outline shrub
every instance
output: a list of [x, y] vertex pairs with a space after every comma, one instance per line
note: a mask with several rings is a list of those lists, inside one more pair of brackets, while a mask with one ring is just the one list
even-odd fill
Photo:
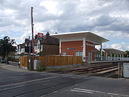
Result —
[[37, 64], [36, 70], [42, 72], [40, 71], [45, 71], [46, 70], [46, 66], [44, 65], [40, 62]]

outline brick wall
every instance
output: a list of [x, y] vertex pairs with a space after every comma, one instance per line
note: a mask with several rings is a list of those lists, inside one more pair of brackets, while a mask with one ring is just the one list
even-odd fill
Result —
[[62, 42], [61, 45], [61, 50], [63, 55], [64, 51], [67, 55], [75, 55], [75, 52], [80, 51], [84, 50], [83, 49], [83, 42], [81, 41], [72, 41], [68, 42]]
[[[83, 51], [83, 41], [70, 41], [68, 42], [62, 42], [61, 45], [61, 51], [63, 53], [61, 54], [66, 53], [66, 55], [76, 55], [74, 54], [78, 51]], [[92, 54], [92, 58], [94, 61], [95, 57], [95, 53], [94, 51], [95, 49], [95, 45], [94, 47], [92, 42], [85, 41], [87, 42], [85, 43], [89, 45], [86, 46], [86, 56], [88, 56], [88, 52], [91, 52]]]
[[55, 45], [48, 45], [44, 44], [43, 47], [42, 55], [59, 55], [59, 46]]

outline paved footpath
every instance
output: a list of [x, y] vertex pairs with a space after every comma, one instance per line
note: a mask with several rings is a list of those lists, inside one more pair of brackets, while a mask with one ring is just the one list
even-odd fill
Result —
[[22, 72], [30, 72], [30, 71], [26, 69], [20, 68], [17, 66], [5, 64], [0, 63], [0, 68], [6, 69], [11, 71]]
[[116, 79], [88, 76], [83, 76], [68, 74], [60, 74], [41, 72], [31, 72], [27, 70], [19, 69], [18, 67], [4, 66], [3, 65], [5, 64], [1, 64], [0, 67], [0, 97], [129, 97], [129, 79]]

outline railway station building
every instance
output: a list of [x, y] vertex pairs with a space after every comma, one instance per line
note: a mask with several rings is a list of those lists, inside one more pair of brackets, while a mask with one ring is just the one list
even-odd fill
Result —
[[80, 32], [75, 32], [63, 33], [51, 35], [59, 39], [59, 54], [65, 56], [82, 56], [82, 57], [83, 62], [88, 62], [95, 61], [96, 57], [96, 51], [97, 51], [95, 47], [96, 45], [100, 45], [101, 49], [100, 47], [100, 55], [102, 60], [102, 45], [103, 43], [108, 41], [108, 40], [91, 32], [82, 31]]

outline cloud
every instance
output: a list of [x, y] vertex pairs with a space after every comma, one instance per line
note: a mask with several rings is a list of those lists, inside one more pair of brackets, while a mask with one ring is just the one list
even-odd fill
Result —
[[[52, 33], [56, 32], [60, 33], [65, 32], [88, 30], [91, 31], [112, 41], [116, 39], [122, 39], [129, 38], [129, 11], [128, 13], [129, 7], [129, 1], [127, 0], [75, 0], [0, 0], [0, 31], [1, 37], [7, 34], [14, 38], [16, 38], [18, 42], [23, 42], [23, 38], [30, 36], [31, 36], [30, 19], [30, 7], [33, 6], [34, 8], [34, 23], [35, 33], [40, 32], [45, 32], [49, 31]], [[116, 47], [116, 45], [107, 45], [110, 47]], [[117, 43], [111, 43], [114, 44], [121, 44], [116, 42]], [[13, 34], [11, 33], [15, 33], [15, 35]]]
[[129, 48], [129, 43], [121, 42], [119, 43], [115, 43], [108, 45], [110, 44], [104, 44], [104, 46], [103, 44], [104, 48], [110, 48], [108, 47], [121, 50], [125, 51], [123, 50], [128, 50]]

